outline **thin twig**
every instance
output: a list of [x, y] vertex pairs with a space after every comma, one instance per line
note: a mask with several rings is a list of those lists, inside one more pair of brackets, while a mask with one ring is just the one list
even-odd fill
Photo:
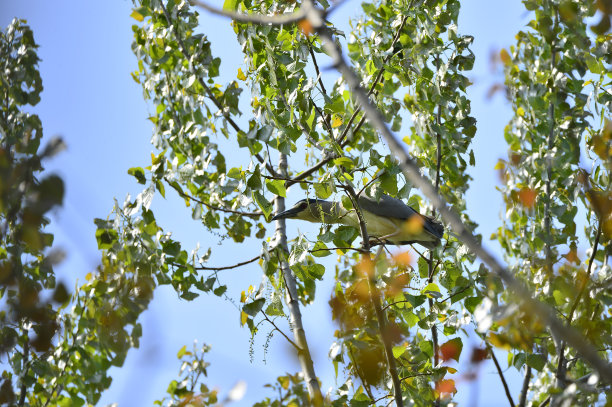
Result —
[[326, 89], [322, 80], [321, 73], [317, 62], [316, 57], [312, 48], [312, 46], [310, 42], [308, 42], [308, 46], [311, 57], [312, 57], [315, 70], [323, 94], [327, 96], [327, 92]]
[[295, 349], [300, 353], [302, 349], [292, 340], [279, 328], [278, 327], [267, 315], [262, 309], [261, 313], [263, 314], [265, 320], [271, 324], [274, 328], [277, 331], [292, 345], [293, 345]]
[[307, 252], [312, 253], [323, 251], [342, 250], [353, 250], [362, 253], [364, 252], [362, 248], [348, 247], [330, 247], [326, 248], [323, 248], [310, 250]]
[[518, 407], [525, 407], [526, 405], [527, 395], [531, 378], [531, 366], [527, 366], [526, 374], [525, 375], [522, 388]]
[[29, 347], [29, 337], [28, 330], [24, 328], [23, 333], [24, 338], [25, 336], [25, 342], [23, 346], [23, 357], [22, 364], [24, 367], [23, 371], [20, 376], [21, 385], [20, 388], [20, 395], [18, 405], [20, 406], [24, 406], [27, 391], [26, 380], [29, 368], [29, 358], [30, 354]]
[[550, 394], [538, 407], [546, 407], [549, 403], [551, 399], [551, 398]]
[[401, 378], [401, 382], [402, 381], [412, 378], [422, 376], [430, 376], [433, 374], [431, 373], [416, 373], [418, 374], [409, 375]]
[[464, 288], [457, 292], [450, 295], [444, 299], [439, 301], [440, 302], [445, 302], [464, 292], [472, 287], [468, 285], [469, 286], [465, 286]]
[[[248, 260], [229, 266], [216, 267], [198, 266], [191, 266], [195, 270], [221, 271], [224, 270], [233, 269], [252, 263], [256, 261], [262, 257], [262, 253], [260, 255]], [[171, 262], [167, 263], [176, 267], [184, 267], [186, 266], [178, 263]]]
[[506, 396], [510, 404], [510, 407], [514, 407], [515, 405], [512, 398], [509, 387], [506, 380], [501, 367], [493, 350], [490, 344], [486, 343], [486, 345], [488, 349], [497, 370], [505, 391]]

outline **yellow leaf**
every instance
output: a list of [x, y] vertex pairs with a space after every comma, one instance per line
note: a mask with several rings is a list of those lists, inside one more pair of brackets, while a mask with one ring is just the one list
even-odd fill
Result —
[[244, 313], [246, 312], [241, 311], [240, 320], [240, 325], [243, 326], [246, 322], [248, 318], [248, 314]]
[[525, 113], [525, 112], [524, 108], [520, 107], [519, 107], [516, 112], [518, 116], [519, 116], [523, 117]]
[[130, 16], [139, 22], [141, 22], [144, 20], [144, 16], [135, 10], [134, 9], [130, 15]]
[[507, 50], [506, 49], [502, 49], [500, 52], [500, 58], [504, 65], [509, 65], [511, 62], [511, 58]]
[[244, 290], [243, 292], [242, 290], [240, 300], [241, 303], [245, 303], [246, 299], [246, 295]]
[[92, 273], [90, 272], [91, 273], [87, 273], [85, 277], [86, 281], [90, 281], [92, 278]]
[[505, 169], [505, 162], [503, 160], [499, 160], [494, 167], [494, 170], [498, 170]]
[[341, 117], [339, 115], [335, 114], [332, 117], [332, 122], [331, 124], [332, 128], [336, 128], [342, 125], [343, 121]]
[[246, 80], [246, 76], [245, 75], [241, 69], [242, 68], [238, 68], [238, 72], [237, 77], [238, 79], [244, 81]]

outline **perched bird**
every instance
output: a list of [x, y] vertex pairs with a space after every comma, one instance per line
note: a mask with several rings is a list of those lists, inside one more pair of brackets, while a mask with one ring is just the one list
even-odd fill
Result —
[[[359, 196], [358, 201], [366, 226], [369, 236], [383, 242], [398, 245], [417, 243], [429, 249], [433, 249], [440, 243], [444, 230], [443, 225], [430, 217], [422, 215], [400, 200], [383, 194], [379, 200], [366, 196]], [[284, 219], [299, 219], [317, 223], [334, 224], [342, 224], [359, 228], [359, 219], [354, 209], [346, 210], [341, 203], [317, 199], [305, 199], [299, 201], [291, 208], [275, 215], [271, 220]]]

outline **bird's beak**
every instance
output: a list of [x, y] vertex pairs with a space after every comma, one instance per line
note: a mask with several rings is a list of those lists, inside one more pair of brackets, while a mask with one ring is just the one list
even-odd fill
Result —
[[277, 214], [273, 217], [271, 219], [272, 221], [282, 219], [298, 217], [296, 216], [299, 214], [300, 210], [296, 208], [292, 208], [285, 211], [281, 212]]

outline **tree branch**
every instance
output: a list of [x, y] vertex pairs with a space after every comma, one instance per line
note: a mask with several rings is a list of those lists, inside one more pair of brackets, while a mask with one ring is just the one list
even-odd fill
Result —
[[281, 330], [278, 327], [267, 315], [262, 309], [261, 313], [263, 314], [265, 320], [271, 324], [274, 328], [277, 331], [298, 351], [298, 353], [302, 351], [302, 349], [293, 341]]
[[303, 7], [294, 13], [270, 16], [259, 14], [244, 14], [217, 8], [210, 5], [202, 1], [194, 0], [190, 0], [191, 4], [202, 8], [214, 14], [231, 18], [232, 20], [243, 23], [250, 23], [262, 25], [285, 25], [299, 22], [305, 18], [307, 13], [307, 8]]
[[[261, 254], [248, 260], [229, 266], [216, 267], [198, 266], [191, 266], [195, 270], [200, 270], [219, 271], [237, 268], [254, 262], [261, 258], [262, 256]], [[183, 267], [186, 266], [181, 264], [172, 262], [167, 263], [177, 267]]]
[[21, 386], [20, 387], [20, 395], [18, 403], [19, 407], [24, 406], [27, 391], [26, 380], [25, 381], [29, 368], [29, 358], [30, 354], [29, 345], [29, 334], [27, 329], [23, 329], [23, 335], [25, 339], [25, 342], [23, 346], [23, 359], [22, 364], [24, 368], [20, 375]]
[[525, 375], [522, 388], [518, 407], [524, 407], [526, 406], [527, 394], [529, 387], [531, 376], [531, 367], [527, 366], [526, 374]]
[[502, 382], [505, 392], [507, 398], [510, 404], [510, 407], [514, 407], [515, 405], [512, 398], [509, 388], [504, 376], [502, 369], [490, 344], [485, 342], [496, 368], [498, 372], [498, 374]]
[[[313, 405], [318, 407], [323, 405], [323, 397], [314, 368], [313, 362], [303, 326], [301, 313], [299, 305], [296, 279], [286, 261], [280, 259], [280, 266], [286, 288], [285, 301], [289, 310], [290, 322], [296, 342], [299, 347], [298, 357], [305, 379], [308, 389], [311, 401]], [[285, 219], [277, 219], [276, 225], [275, 235], [277, 246], [287, 252], [287, 240]], [[279, 159], [279, 164], [280, 176], [286, 177], [287, 169], [287, 156], [281, 153]], [[275, 212], [279, 213], [285, 210], [285, 198], [278, 196], [275, 200]]]

